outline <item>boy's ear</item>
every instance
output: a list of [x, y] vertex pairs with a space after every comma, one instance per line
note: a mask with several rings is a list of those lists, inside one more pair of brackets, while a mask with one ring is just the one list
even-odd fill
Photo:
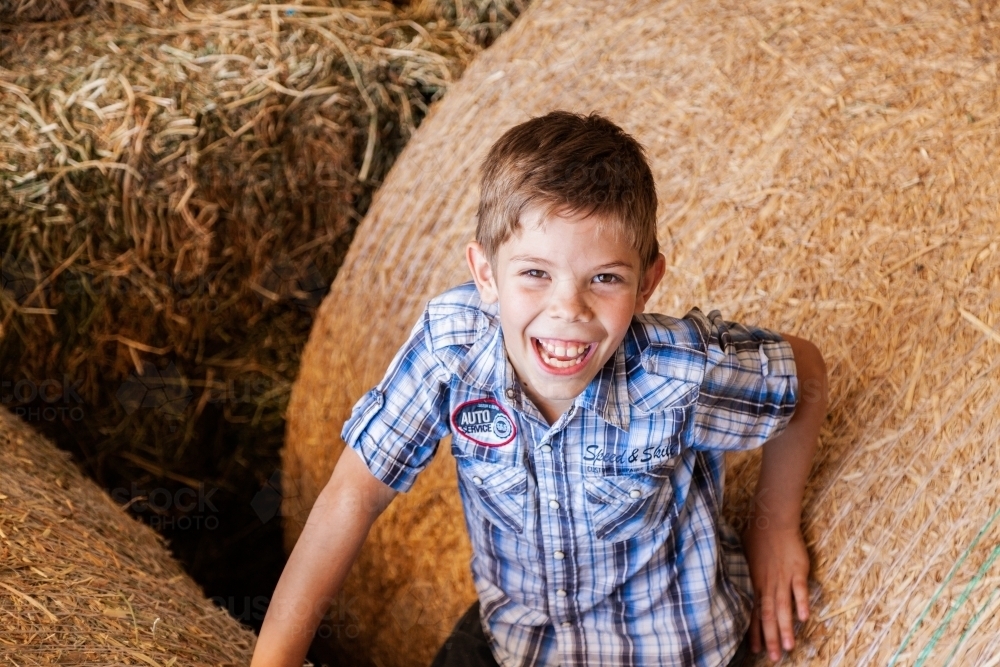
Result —
[[641, 314], [644, 310], [646, 304], [649, 299], [663, 277], [665, 273], [665, 257], [662, 253], [658, 253], [657, 257], [652, 264], [648, 267], [643, 275], [637, 296], [635, 314]]
[[490, 304], [498, 302], [498, 292], [492, 268], [483, 247], [477, 241], [471, 241], [468, 245], [466, 251], [466, 259], [478, 290], [483, 301]]

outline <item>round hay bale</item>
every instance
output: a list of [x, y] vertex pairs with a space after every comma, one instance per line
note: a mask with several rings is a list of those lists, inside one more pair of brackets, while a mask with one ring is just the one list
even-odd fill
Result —
[[5, 408], [0, 406], [0, 467], [3, 471], [3, 485], [0, 489], [0, 607], [4, 617], [0, 648], [0, 660], [8, 664], [201, 665], [217, 667], [249, 664], [256, 636], [204, 596], [200, 588], [171, 557], [160, 534], [132, 518], [92, 481], [83, 476], [67, 455]]
[[[605, 114], [637, 138], [648, 151], [661, 202], [658, 235], [670, 268], [649, 309], [679, 315], [692, 306], [721, 309], [726, 317], [807, 337], [824, 352], [831, 379], [831, 405], [805, 499], [804, 526], [815, 578], [810, 619], [799, 629], [793, 664], [856, 665], [994, 664], [1000, 651], [998, 498], [1000, 454], [1000, 239], [997, 235], [1000, 102], [996, 54], [1000, 45], [1000, 9], [990, 4], [959, 6], [940, 0], [907, 7], [885, 0], [857, 4], [718, 0], [701, 3], [654, 2], [619, 5], [610, 21], [603, 2], [542, 0], [473, 64], [405, 149], [375, 200], [317, 317], [291, 397], [283, 471], [300, 493], [285, 500], [286, 546], [290, 548], [342, 449], [339, 432], [356, 399], [377, 382], [429, 297], [468, 278], [461, 248], [473, 236], [480, 162], [491, 144], [512, 125], [557, 108]], [[443, 445], [432, 468], [378, 520], [345, 589], [362, 627], [353, 649], [385, 666], [426, 664], [473, 594], [449, 448]], [[745, 523], [759, 463], [759, 451], [730, 458], [725, 513], [739, 527]], [[397, 611], [412, 589], [422, 590], [415, 619]]]

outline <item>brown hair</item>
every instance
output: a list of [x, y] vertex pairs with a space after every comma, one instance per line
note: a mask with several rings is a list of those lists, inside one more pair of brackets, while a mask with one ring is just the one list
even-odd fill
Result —
[[594, 112], [587, 116], [559, 110], [512, 127], [492, 146], [483, 163], [476, 238], [492, 263], [501, 244], [520, 228], [520, 215], [526, 207], [541, 207], [546, 215], [556, 211], [595, 216], [610, 224], [614, 233], [621, 234], [640, 256], [643, 270], [652, 264], [659, 251], [656, 235], [657, 199], [654, 182], [642, 145], [612, 122]]

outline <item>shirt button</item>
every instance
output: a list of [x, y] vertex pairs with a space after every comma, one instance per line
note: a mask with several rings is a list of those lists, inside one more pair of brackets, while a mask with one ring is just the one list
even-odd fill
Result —
[[558, 501], [553, 499], [549, 501], [549, 507], [553, 509], [559, 509], [560, 505]]
[[572, 623], [568, 621], [565, 621], [561, 623], [562, 627], [567, 628], [572, 627]]
[[514, 391], [512, 388], [508, 388], [505, 393], [506, 397], [512, 399], [513, 399], [514, 395]]
[[556, 551], [553, 553], [553, 557], [557, 560], [562, 560], [565, 556], [564, 552], [560, 551]]
[[567, 592], [563, 589], [559, 589], [556, 591], [556, 595], [561, 598], [563, 598], [567, 596]]
[[474, 483], [478, 485], [482, 484], [483, 482], [482, 478], [478, 476], [475, 476], [472, 478]]
[[546, 444], [547, 445], [543, 445], [539, 448], [542, 453], [549, 453], [553, 450], [551, 446]]
[[632, 489], [629, 493], [629, 496], [634, 499], [639, 498], [641, 494], [640, 490], [636, 489]]

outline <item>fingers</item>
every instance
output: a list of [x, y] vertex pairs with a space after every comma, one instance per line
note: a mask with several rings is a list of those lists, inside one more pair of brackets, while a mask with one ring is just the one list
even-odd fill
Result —
[[[752, 652], [757, 653], [761, 651], [761, 635], [763, 635], [764, 646], [771, 661], [779, 660], [783, 651], [790, 651], [794, 648], [793, 589], [784, 587], [776, 587], [766, 592], [761, 592], [756, 596], [759, 603], [755, 605], [751, 615], [750, 638]], [[795, 586], [794, 594], [800, 617], [803, 609], [808, 613], [808, 608], [804, 597], [806, 589], [804, 584], [800, 587]]]
[[794, 630], [792, 612], [792, 593], [790, 587], [786, 585], [778, 588], [776, 601], [777, 611], [777, 622], [780, 635], [781, 647], [786, 651], [791, 651], [794, 647]]
[[755, 654], [761, 652], [762, 648], [761, 634], [762, 632], [760, 617], [758, 611], [758, 605], [755, 604], [751, 613], [751, 618], [749, 631], [750, 647], [751, 652]]
[[795, 576], [792, 582], [792, 589], [796, 604], [797, 614], [799, 620], [804, 622], [809, 618], [809, 596], [807, 582], [805, 576]]
[[764, 594], [760, 599], [760, 616], [764, 639], [765, 648], [770, 661], [777, 661], [781, 656], [777, 602], [773, 590]]
[[798, 533], [794, 535], [787, 531], [760, 535], [751, 532], [745, 535], [748, 563], [751, 567], [751, 579], [754, 585], [755, 604], [752, 612], [749, 632], [750, 647], [755, 654], [765, 649], [771, 662], [777, 662], [781, 658], [783, 651], [792, 651], [795, 646], [795, 618], [805, 622], [809, 616], [809, 593], [807, 580], [809, 568], [808, 555]]

